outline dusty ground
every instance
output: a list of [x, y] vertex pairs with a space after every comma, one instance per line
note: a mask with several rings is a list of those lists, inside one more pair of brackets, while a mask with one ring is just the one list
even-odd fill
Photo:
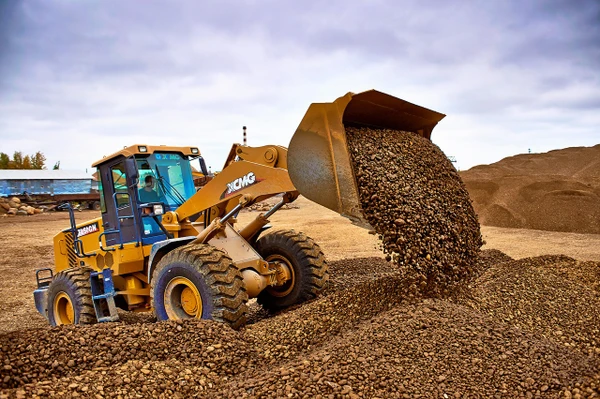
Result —
[[[68, 212], [52, 212], [28, 217], [8, 217], [0, 218], [0, 331], [5, 332], [21, 329], [46, 326], [46, 322], [37, 312], [34, 307], [32, 293], [35, 288], [35, 269], [53, 266], [52, 238], [57, 232], [69, 226]], [[377, 238], [366, 230], [352, 225], [350, 221], [302, 197], [295, 202], [301, 209], [282, 210], [271, 217], [271, 224], [277, 228], [292, 228], [305, 232], [320, 244], [329, 261], [353, 258], [383, 257]], [[484, 249], [497, 249], [516, 259], [551, 254], [563, 254], [579, 260], [600, 261], [600, 235], [550, 232], [534, 230], [513, 229], [482, 226], [482, 233], [486, 242]], [[94, 218], [98, 213], [94, 211], [82, 211], [75, 214], [77, 222], [81, 222]], [[255, 216], [256, 212], [243, 212], [237, 219], [242, 226]]]

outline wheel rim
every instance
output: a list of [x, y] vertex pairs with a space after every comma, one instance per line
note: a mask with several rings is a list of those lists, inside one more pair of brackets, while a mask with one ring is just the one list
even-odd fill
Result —
[[272, 296], [281, 298], [289, 295], [292, 291], [295, 285], [295, 272], [293, 267], [290, 261], [285, 257], [281, 255], [274, 254], [268, 256], [265, 260], [269, 262], [276, 263], [282, 263], [289, 269], [291, 277], [284, 285], [280, 286], [270, 287], [266, 289]]
[[53, 308], [56, 325], [61, 325], [74, 324], [75, 316], [74, 308], [71, 299], [63, 290], [56, 295]]
[[164, 303], [166, 312], [169, 319], [178, 319], [201, 318], [203, 308], [201, 296], [195, 284], [185, 277], [176, 277], [169, 282], [166, 287], [164, 297]]

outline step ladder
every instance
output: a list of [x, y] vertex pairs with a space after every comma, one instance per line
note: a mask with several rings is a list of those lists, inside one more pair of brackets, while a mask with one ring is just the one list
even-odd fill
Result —
[[117, 311], [114, 298], [116, 294], [114, 287], [112, 276], [112, 270], [107, 268], [99, 272], [94, 272], [90, 273], [90, 279], [92, 294], [92, 298], [95, 311], [98, 322], [105, 322], [118, 321], [119, 317]]

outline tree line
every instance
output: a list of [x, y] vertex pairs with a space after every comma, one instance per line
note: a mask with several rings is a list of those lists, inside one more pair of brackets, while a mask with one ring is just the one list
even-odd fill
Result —
[[[25, 155], [20, 151], [15, 151], [12, 158], [7, 154], [3, 152], [0, 152], [0, 169], [47, 169], [45, 164], [46, 158], [43, 153], [39, 151], [32, 155]], [[60, 161], [58, 161], [53, 168], [55, 170], [59, 169]]]

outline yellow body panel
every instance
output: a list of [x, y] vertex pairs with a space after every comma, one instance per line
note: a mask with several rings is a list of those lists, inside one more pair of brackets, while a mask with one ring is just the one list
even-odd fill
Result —
[[82, 243], [83, 253], [90, 256], [78, 257], [74, 248], [72, 236], [70, 229], [63, 230], [54, 237], [55, 272], [59, 272], [66, 269], [83, 265], [94, 270], [100, 271], [105, 268], [110, 268], [113, 272], [113, 279], [115, 287], [118, 293], [124, 295], [128, 304], [134, 308], [142, 304], [149, 303], [149, 287], [146, 276], [146, 260], [151, 250], [151, 245], [138, 246], [134, 243], [125, 243], [121, 249], [119, 245], [107, 248], [103, 239], [103, 249], [113, 249], [109, 251], [101, 250], [99, 244], [99, 237], [104, 230], [102, 226], [102, 218], [97, 218], [77, 225], [78, 236]]

